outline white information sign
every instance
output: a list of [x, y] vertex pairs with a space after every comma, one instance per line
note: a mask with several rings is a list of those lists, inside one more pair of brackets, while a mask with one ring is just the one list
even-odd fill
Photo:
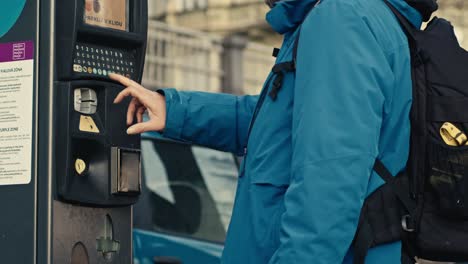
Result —
[[20, 42], [0, 44], [0, 185], [6, 185], [27, 184], [31, 181], [33, 132], [33, 100], [34, 78], [34, 45], [32, 41]]

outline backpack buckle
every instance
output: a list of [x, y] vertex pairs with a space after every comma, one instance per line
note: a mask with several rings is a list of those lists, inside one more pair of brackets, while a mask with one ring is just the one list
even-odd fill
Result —
[[404, 231], [409, 232], [411, 233], [415, 231], [415, 229], [413, 225], [413, 221], [412, 220], [411, 215], [408, 214], [408, 215], [403, 216], [401, 221], [402, 227]]

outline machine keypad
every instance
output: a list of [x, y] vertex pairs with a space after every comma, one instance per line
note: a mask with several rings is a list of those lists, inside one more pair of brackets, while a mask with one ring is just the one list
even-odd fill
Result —
[[115, 73], [123, 75], [129, 78], [133, 78], [135, 71], [135, 56], [133, 53], [118, 49], [100, 47], [95, 45], [83, 44], [76, 44], [75, 49], [73, 71], [78, 74], [82, 74], [105, 77], [110, 73]]

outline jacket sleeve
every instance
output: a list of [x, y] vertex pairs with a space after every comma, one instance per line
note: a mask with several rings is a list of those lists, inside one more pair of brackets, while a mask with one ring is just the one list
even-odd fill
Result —
[[259, 96], [238, 96], [226, 94], [219, 94], [199, 92], [181, 92], [174, 89], [164, 89], [160, 91], [165, 95], [167, 112], [166, 125], [163, 135], [166, 137], [208, 147], [219, 150], [234, 153], [240, 156], [243, 155], [243, 149], [246, 144], [248, 128], [256, 104]]
[[394, 75], [383, 51], [363, 18], [359, 16], [353, 6], [343, 1], [323, 1], [309, 16], [304, 23], [299, 44], [293, 114], [293, 145], [291, 183], [284, 197], [285, 213], [281, 216], [280, 237], [280, 244], [269, 264], [304, 263], [342, 263], [349, 249], [356, 231], [361, 208], [367, 193], [368, 183], [378, 151], [379, 137], [386, 100], [385, 91], [392, 87]]

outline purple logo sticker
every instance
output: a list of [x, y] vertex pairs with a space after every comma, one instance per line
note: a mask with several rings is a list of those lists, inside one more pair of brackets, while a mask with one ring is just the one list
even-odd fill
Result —
[[23, 41], [25, 42], [1, 43], [0, 44], [0, 63], [2, 62], [6, 62], [26, 60], [32, 60], [34, 57], [34, 45], [33, 41]]
[[13, 60], [24, 60], [26, 55], [26, 44], [24, 43], [14, 43], [13, 46]]

